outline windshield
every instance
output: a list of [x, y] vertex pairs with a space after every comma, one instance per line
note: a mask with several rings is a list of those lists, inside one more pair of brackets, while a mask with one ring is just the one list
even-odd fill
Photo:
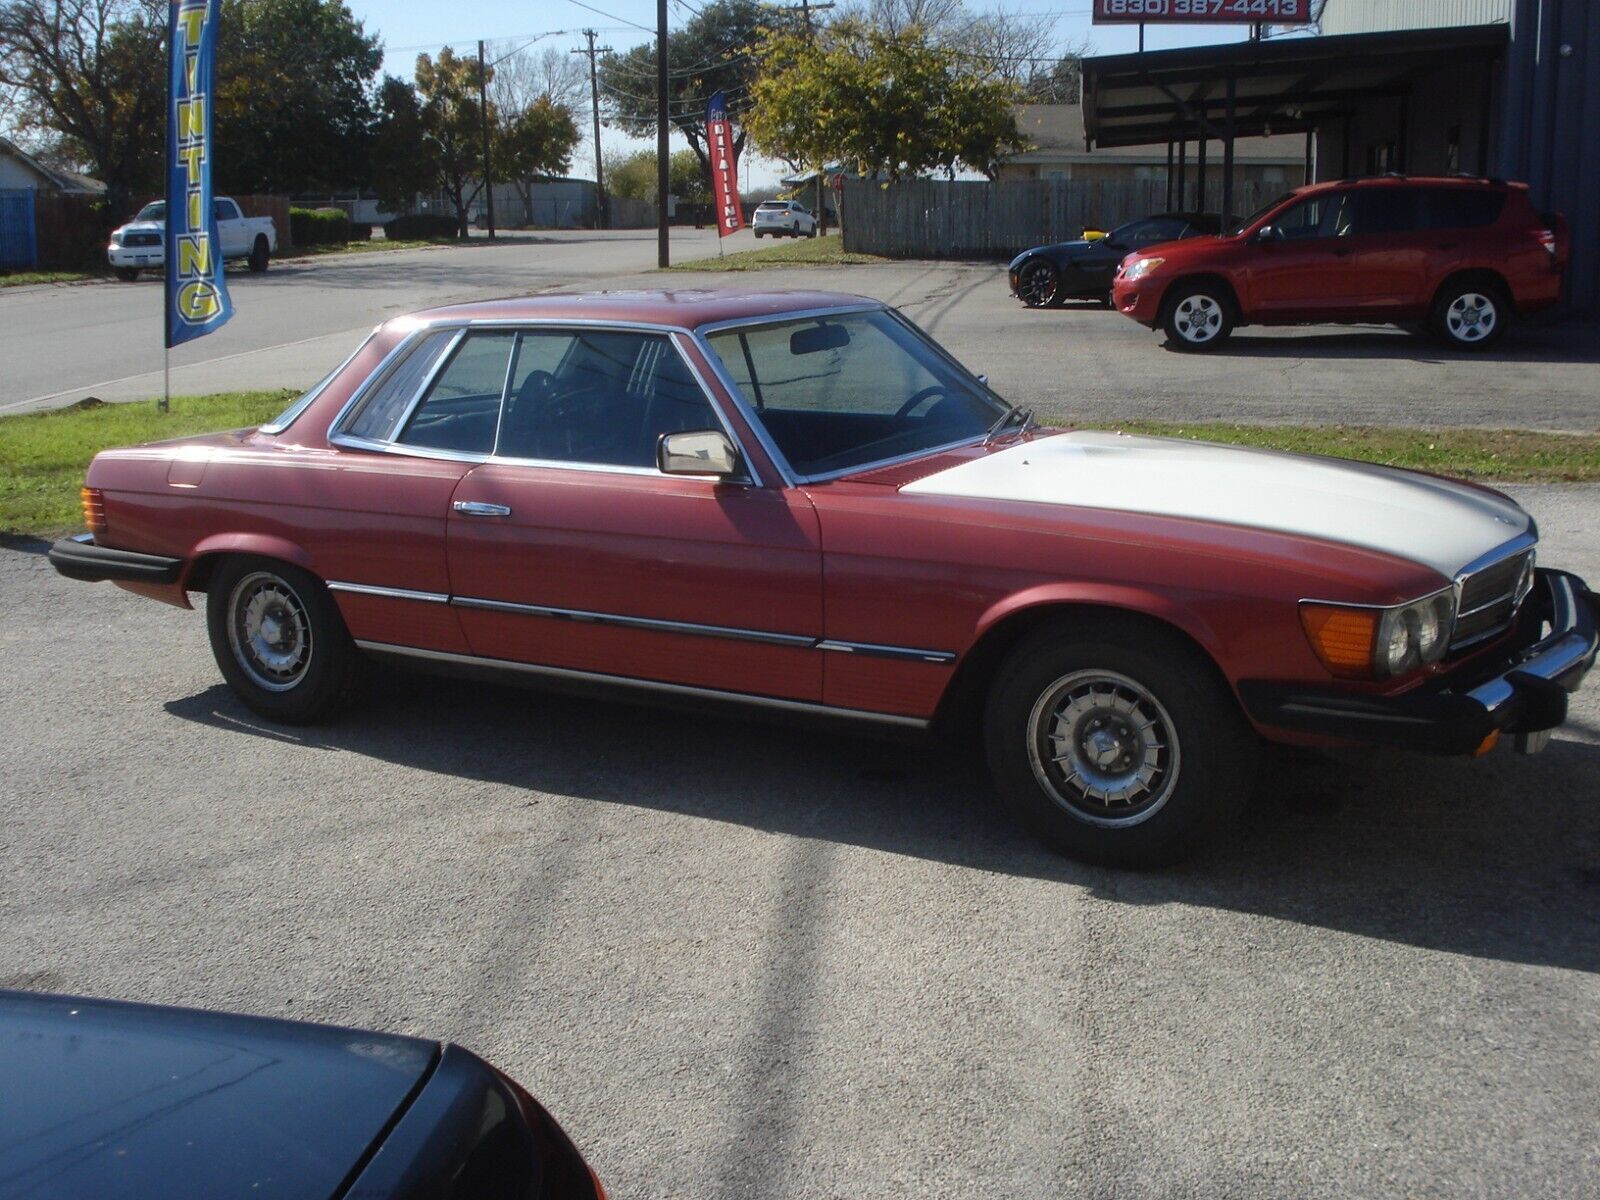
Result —
[[983, 385], [950, 360], [913, 327], [884, 309], [719, 330], [707, 339], [758, 420], [799, 478], [828, 475], [985, 436], [1006, 406]]
[[160, 221], [165, 219], [166, 201], [154, 201], [144, 206], [135, 217], [135, 221]]
[[1227, 236], [1233, 236], [1241, 233], [1274, 209], [1293, 198], [1294, 193], [1285, 193], [1259, 208], [1248, 216], [1232, 224], [1226, 231]]

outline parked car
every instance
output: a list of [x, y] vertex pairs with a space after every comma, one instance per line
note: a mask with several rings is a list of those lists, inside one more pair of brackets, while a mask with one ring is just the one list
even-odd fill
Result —
[[1536, 213], [1524, 184], [1479, 179], [1383, 177], [1315, 184], [1292, 192], [1237, 225], [1228, 235], [1149, 247], [1125, 257], [1112, 289], [1116, 309], [1150, 327], [1163, 329], [1174, 349], [1193, 351], [1216, 349], [1242, 324], [1426, 321], [1436, 335], [1456, 349], [1483, 349], [1499, 338], [1510, 318], [1557, 304], [1569, 253], [1568, 227], [1562, 215]]
[[896, 731], [981, 729], [998, 789], [1023, 820], [1059, 849], [1103, 860], [1144, 864], [1178, 857], [1238, 809], [1258, 742], [1362, 742], [1462, 754], [1487, 751], [1503, 732], [1536, 751], [1597, 655], [1595, 600], [1577, 577], [1534, 567], [1535, 523], [1512, 499], [1485, 487], [1343, 461], [1093, 431], [1040, 430], [895, 311], [869, 299], [829, 294], [694, 291], [533, 297], [437, 309], [386, 322], [342, 367], [261, 428], [99, 453], [83, 494], [89, 533], [54, 544], [49, 559], [70, 578], [111, 581], [179, 607], [204, 592], [211, 643], [221, 674], [244, 703], [273, 721], [318, 721], [348, 704], [372, 660], [801, 717], [839, 718]]
[[1217, 235], [1223, 223], [1218, 215], [1201, 213], [1187, 214], [1163, 213], [1130, 221], [1110, 231], [1085, 229], [1082, 239], [1027, 249], [1011, 261], [1007, 270], [1011, 293], [1029, 307], [1055, 307], [1072, 298], [1093, 298], [1110, 305], [1112, 281], [1123, 258], [1130, 252], [1161, 243], [1204, 235]]
[[774, 200], [758, 204], [753, 216], [752, 227], [755, 237], [771, 236], [816, 237], [818, 221], [814, 214], [798, 202]]
[[[145, 205], [134, 218], [111, 232], [107, 249], [108, 261], [119, 279], [133, 282], [142, 269], [162, 269], [165, 264], [165, 238], [166, 202], [158, 200]], [[265, 272], [277, 248], [277, 233], [272, 217], [244, 217], [234, 199], [218, 196], [213, 202], [223, 259], [228, 260], [245, 259], [252, 272]]]
[[179, 1195], [218, 1200], [277, 1197], [377, 1200], [605, 1200], [598, 1180], [555, 1119], [516, 1082], [461, 1047], [415, 1038], [240, 1015], [0, 990], [0, 1190], [0, 1194], [44, 1200], [115, 1197], [119, 1200], [164, 1200]]

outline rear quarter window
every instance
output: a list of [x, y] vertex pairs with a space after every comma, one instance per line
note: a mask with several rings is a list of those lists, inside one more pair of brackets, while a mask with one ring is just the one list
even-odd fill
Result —
[[1481, 228], [1495, 223], [1503, 212], [1507, 197], [1503, 191], [1462, 188], [1421, 189], [1419, 195], [1420, 223], [1423, 228], [1436, 230]]

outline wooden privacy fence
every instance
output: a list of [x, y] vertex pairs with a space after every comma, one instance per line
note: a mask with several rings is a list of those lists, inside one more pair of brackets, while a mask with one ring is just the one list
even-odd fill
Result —
[[[1165, 180], [1079, 181], [1064, 180], [972, 181], [906, 180], [886, 186], [870, 180], [845, 179], [841, 212], [845, 250], [896, 257], [947, 259], [1006, 259], [1031, 246], [1076, 239], [1086, 227], [1107, 229], [1131, 219], [1167, 210], [1167, 188]], [[1249, 213], [1284, 192], [1283, 184], [1235, 183], [1232, 207], [1236, 216]], [[1220, 182], [1213, 179], [1207, 192], [1210, 210], [1220, 207]]]

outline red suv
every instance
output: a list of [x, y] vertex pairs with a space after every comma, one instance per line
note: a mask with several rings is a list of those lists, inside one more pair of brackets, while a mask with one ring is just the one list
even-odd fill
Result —
[[1564, 217], [1536, 213], [1524, 184], [1478, 179], [1386, 176], [1309, 185], [1280, 198], [1219, 237], [1203, 237], [1153, 246], [1124, 257], [1112, 288], [1116, 309], [1147, 326], [1164, 328], [1171, 345], [1186, 352], [1214, 349], [1239, 325], [1424, 320], [1446, 343], [1461, 349], [1485, 348], [1499, 336], [1510, 316], [1550, 307], [1558, 301], [1570, 245]]

